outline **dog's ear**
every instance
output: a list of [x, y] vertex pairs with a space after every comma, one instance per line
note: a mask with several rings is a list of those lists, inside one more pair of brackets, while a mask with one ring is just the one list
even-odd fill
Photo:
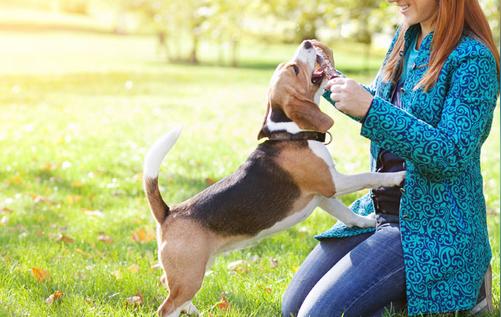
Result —
[[290, 96], [290, 98], [284, 106], [284, 110], [287, 116], [297, 124], [302, 129], [311, 130], [325, 133], [333, 126], [334, 122], [332, 118], [320, 111], [319, 107], [313, 102], [305, 98], [299, 98], [296, 96]]
[[258, 134], [257, 139], [259, 140], [267, 136], [268, 129], [266, 125], [268, 116], [270, 111], [271, 111], [271, 106], [269, 101], [267, 107], [267, 108], [263, 123], [261, 128]]

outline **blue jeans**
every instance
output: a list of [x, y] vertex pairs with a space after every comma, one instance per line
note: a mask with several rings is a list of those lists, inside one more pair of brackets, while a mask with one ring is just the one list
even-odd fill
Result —
[[386, 309], [391, 309], [401, 310], [405, 305], [405, 278], [401, 239], [398, 216], [390, 215], [377, 215], [377, 221], [376, 232], [364, 234], [346, 238], [322, 240], [308, 256], [295, 275], [283, 296], [282, 307], [282, 313], [284, 317], [296, 316], [300, 317], [307, 316], [317, 317], [338, 316], [352, 317], [367, 316], [381, 316]]

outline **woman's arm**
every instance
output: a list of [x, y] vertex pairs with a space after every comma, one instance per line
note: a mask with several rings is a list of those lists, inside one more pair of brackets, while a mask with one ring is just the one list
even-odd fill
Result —
[[441, 119], [437, 127], [432, 126], [403, 110], [393, 106], [388, 102], [378, 97], [374, 98], [362, 125], [361, 134], [375, 142], [382, 147], [403, 158], [411, 161], [422, 174], [436, 181], [456, 176], [460, 173], [484, 140], [489, 132], [497, 97], [498, 89], [497, 73], [495, 61], [490, 52], [483, 51], [476, 56], [469, 56], [459, 65], [453, 74], [451, 84], [442, 112]]

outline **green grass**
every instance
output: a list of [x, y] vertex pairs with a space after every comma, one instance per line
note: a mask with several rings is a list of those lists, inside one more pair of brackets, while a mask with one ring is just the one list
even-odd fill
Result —
[[[181, 137], [163, 164], [160, 183], [166, 200], [170, 205], [182, 201], [206, 187], [208, 182], [222, 178], [234, 171], [256, 146], [256, 136], [264, 115], [266, 90], [274, 65], [292, 55], [295, 47], [244, 47], [243, 68], [239, 69], [211, 66], [208, 59], [205, 66], [170, 65], [159, 62], [154, 56], [154, 42], [145, 38], [80, 35], [51, 33], [47, 34], [0, 34], [9, 48], [0, 53], [2, 80], [0, 87], [0, 208], [7, 208], [0, 215], [0, 315], [67, 316], [150, 316], [168, 293], [157, 282], [161, 272], [151, 268], [156, 262], [156, 241], [137, 242], [132, 239], [133, 233], [140, 229], [153, 230], [154, 225], [141, 188], [142, 156], [155, 139], [177, 124], [185, 125]], [[193, 303], [207, 316], [279, 316], [281, 295], [304, 258], [317, 242], [311, 236], [332, 226], [334, 219], [317, 210], [308, 220], [286, 231], [264, 240], [258, 246], [218, 257]], [[493, 252], [494, 290], [495, 306], [499, 309], [499, 116], [496, 115], [491, 135], [484, 147], [482, 162]], [[340, 171], [347, 173], [364, 172], [368, 167], [368, 141], [359, 135], [359, 125], [323, 103], [323, 110], [335, 119], [334, 140], [329, 147]], [[374, 74], [366, 75], [358, 71], [363, 62], [351, 48], [334, 46], [334, 53], [341, 70], [348, 69], [359, 81], [368, 82]], [[29, 272], [34, 267], [46, 269], [50, 275], [46, 281], [38, 282]], [[45, 299], [57, 289], [65, 295], [53, 305], [46, 304]], [[127, 304], [127, 298], [140, 293], [145, 303], [137, 306]], [[237, 259], [249, 262], [235, 271], [229, 270], [228, 265]], [[56, 241], [58, 233], [74, 238], [73, 244]], [[228, 310], [217, 307], [223, 293], [230, 304]], [[110, 244], [97, 239], [102, 232], [113, 239]], [[37, 54], [28, 53], [23, 49], [37, 43]], [[362, 193], [342, 197], [347, 205]], [[377, 65], [382, 57], [380, 53], [375, 55], [370, 65]], [[92, 215], [89, 211], [102, 211], [102, 216]]]

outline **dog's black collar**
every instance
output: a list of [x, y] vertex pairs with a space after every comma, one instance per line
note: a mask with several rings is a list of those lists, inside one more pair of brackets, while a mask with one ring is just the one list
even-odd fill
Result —
[[332, 135], [328, 132], [324, 133], [313, 131], [303, 131], [296, 133], [290, 133], [281, 129], [280, 131], [276, 131], [270, 132], [267, 136], [269, 140], [274, 141], [293, 141], [310, 140], [322, 142], [325, 142], [326, 138], [326, 135], [329, 135], [329, 141], [324, 144], [329, 144], [332, 140]]

